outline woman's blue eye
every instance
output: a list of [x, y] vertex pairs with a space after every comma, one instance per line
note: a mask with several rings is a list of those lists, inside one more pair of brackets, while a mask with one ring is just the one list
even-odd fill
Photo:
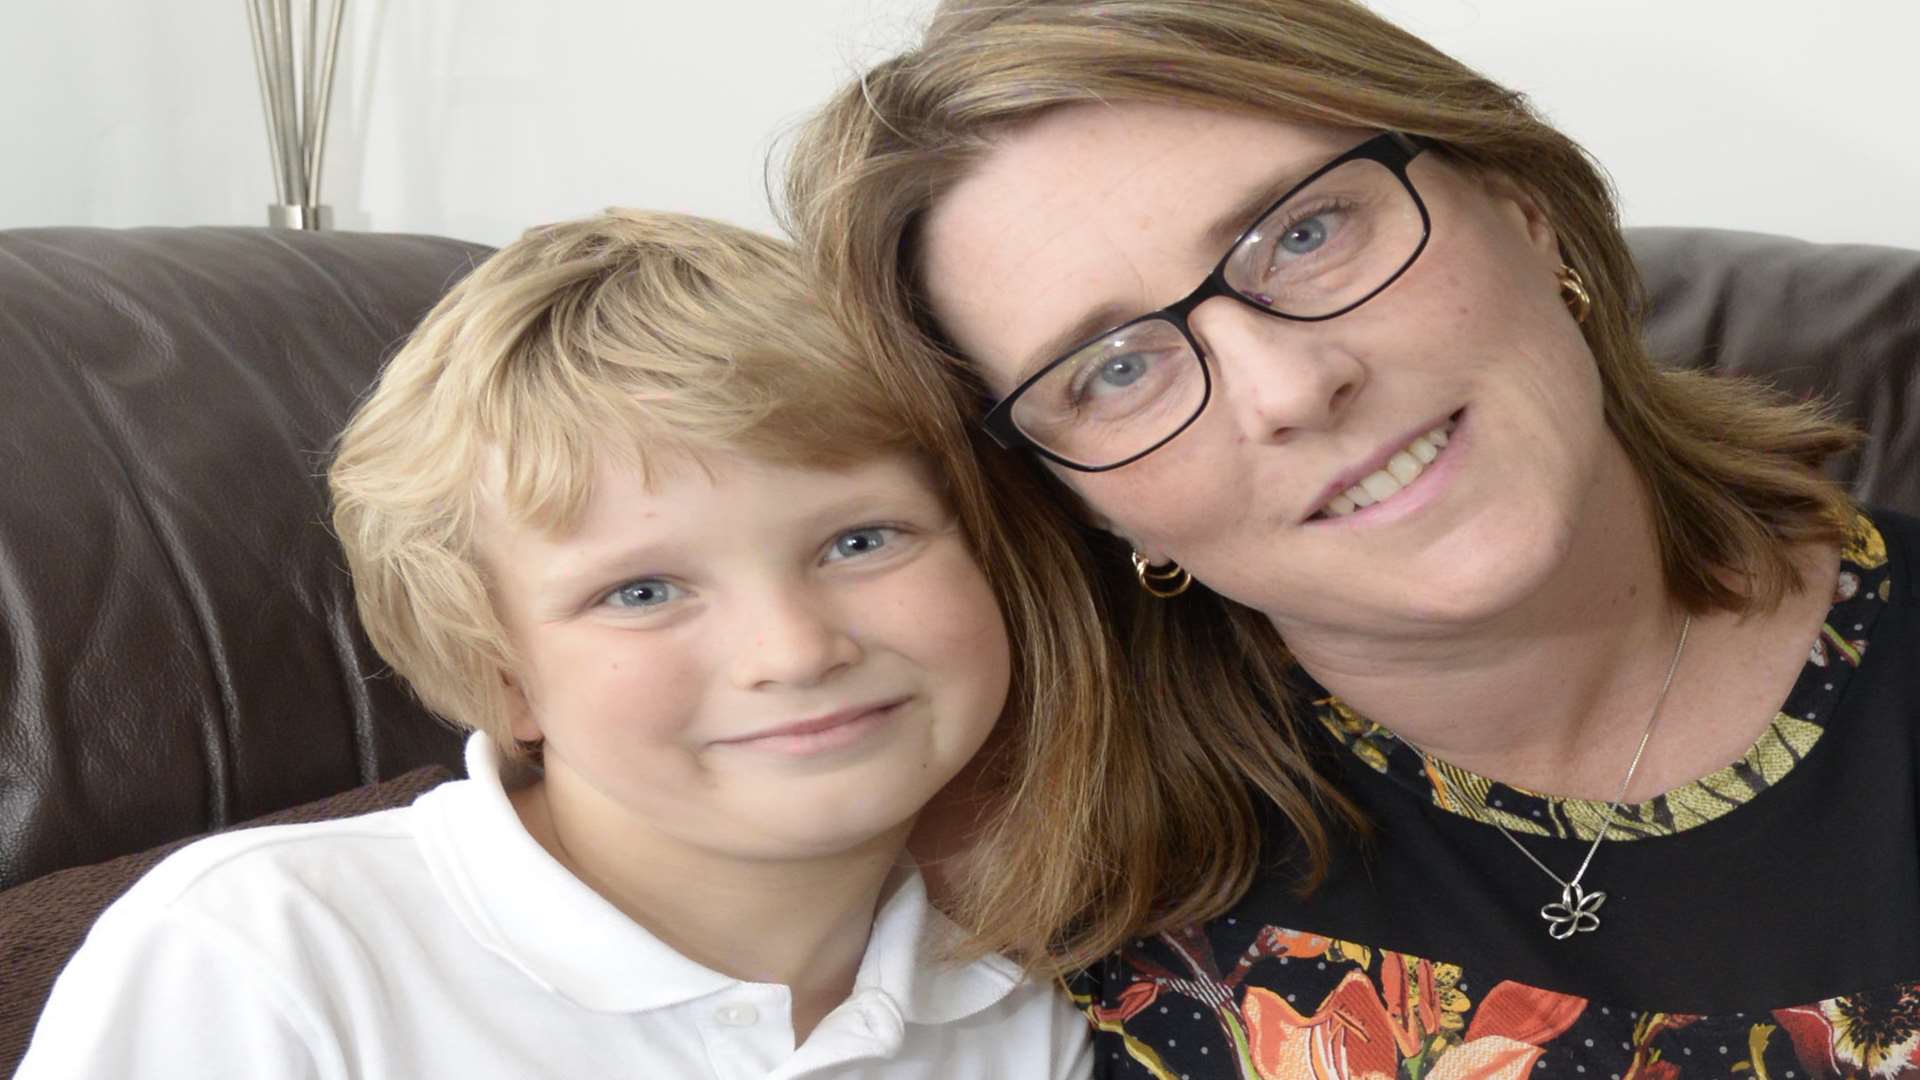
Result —
[[894, 530], [880, 527], [869, 527], [842, 533], [833, 543], [830, 559], [843, 559], [868, 554], [885, 546]]
[[1328, 229], [1324, 220], [1316, 216], [1291, 224], [1278, 239], [1279, 246], [1291, 254], [1304, 255], [1320, 248], [1327, 241]]
[[643, 579], [621, 585], [608, 594], [607, 601], [611, 606], [633, 609], [660, 606], [679, 594], [678, 588], [667, 582], [657, 579]]
[[1084, 369], [1084, 373], [1067, 388], [1074, 409], [1092, 404], [1094, 399], [1103, 399], [1128, 389], [1150, 373], [1154, 361], [1147, 353], [1129, 352], [1108, 357]]
[[1109, 387], [1124, 387], [1132, 385], [1145, 374], [1150, 364], [1147, 358], [1136, 352], [1110, 358], [1101, 364], [1096, 377], [1099, 382]]

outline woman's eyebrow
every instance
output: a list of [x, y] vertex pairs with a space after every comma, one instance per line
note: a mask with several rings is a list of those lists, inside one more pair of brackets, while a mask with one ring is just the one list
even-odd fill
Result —
[[1327, 162], [1316, 158], [1310, 164], [1296, 164], [1252, 189], [1217, 216], [1199, 236], [1197, 243], [1208, 252], [1217, 251], [1224, 255], [1225, 249], [1254, 224], [1257, 217], [1293, 191], [1304, 179]]
[[1059, 357], [1068, 350], [1136, 315], [1144, 313], [1109, 302], [1092, 309], [1066, 328], [1050, 337], [1025, 357], [1017, 369], [1012, 385], [1007, 388], [1009, 392], [1030, 378], [1049, 362]]
[[[1222, 212], [1196, 237], [1195, 246], [1205, 255], [1224, 256], [1229, 245], [1254, 224], [1257, 217], [1290, 193], [1308, 176], [1327, 162], [1317, 159], [1290, 167], [1252, 189]], [[1013, 386], [1018, 386], [1068, 350], [1128, 320], [1148, 313], [1109, 303], [1095, 308], [1027, 354], [1016, 370]]]

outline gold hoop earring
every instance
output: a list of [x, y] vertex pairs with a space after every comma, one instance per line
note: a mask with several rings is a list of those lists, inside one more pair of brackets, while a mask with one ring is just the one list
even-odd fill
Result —
[[1190, 572], [1172, 562], [1156, 566], [1149, 563], [1146, 557], [1134, 550], [1129, 556], [1141, 589], [1161, 600], [1181, 595], [1191, 586], [1193, 579]]
[[1584, 324], [1590, 313], [1592, 305], [1591, 297], [1580, 274], [1571, 265], [1563, 264], [1556, 275], [1563, 299], [1577, 324]]

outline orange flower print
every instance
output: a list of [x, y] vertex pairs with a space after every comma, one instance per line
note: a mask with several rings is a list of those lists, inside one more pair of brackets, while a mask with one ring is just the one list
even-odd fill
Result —
[[1400, 1057], [1391, 1033], [1391, 1024], [1380, 996], [1362, 971], [1350, 972], [1311, 1016], [1303, 1016], [1275, 992], [1259, 987], [1249, 988], [1241, 1002], [1251, 1057], [1258, 1080], [1389, 1080], [1397, 1075]]
[[1920, 1076], [1920, 983], [1879, 989], [1774, 1012], [1774, 1017], [1789, 1035], [1801, 1064], [1813, 1077], [1884, 1078]]
[[1543, 1048], [1495, 1036], [1490, 1036], [1460, 1045], [1446, 1052], [1427, 1076], [1428, 1080], [1522, 1080], [1532, 1075], [1534, 1065], [1544, 1052]]
[[1160, 990], [1159, 984], [1148, 979], [1131, 983], [1120, 993], [1117, 1007], [1093, 1006], [1089, 1014], [1095, 1022], [1107, 1021], [1124, 1023], [1143, 1010], [1158, 998]]
[[1586, 1007], [1586, 999], [1545, 990], [1513, 982], [1502, 982], [1487, 993], [1474, 1014], [1466, 1035], [1468, 1041], [1491, 1036], [1501, 1036], [1526, 1044], [1543, 1045], [1569, 1029]]
[[1370, 963], [1372, 952], [1366, 947], [1316, 934], [1289, 930], [1269, 925], [1262, 928], [1237, 960], [1234, 969], [1221, 980], [1224, 987], [1231, 988], [1242, 982], [1257, 963], [1270, 958], [1309, 959], [1326, 958], [1330, 960], [1355, 962], [1364, 968]]
[[1413, 1072], [1430, 1080], [1521, 1080], [1530, 1076], [1547, 1042], [1565, 1032], [1585, 1009], [1585, 1000], [1511, 983], [1497, 984], [1480, 1005], [1461, 1039], [1462, 1015], [1472, 1004], [1457, 987], [1460, 969], [1385, 952], [1382, 957], [1380, 990], [1360, 971], [1351, 972], [1311, 1015], [1303, 1015], [1278, 995], [1263, 988], [1249, 988], [1242, 1001], [1251, 1061], [1258, 1080], [1388, 1080], [1401, 1074], [1403, 1061], [1421, 1065]]
[[1286, 956], [1294, 958], [1316, 958], [1325, 954], [1334, 943], [1332, 939], [1321, 935], [1289, 930], [1268, 925], [1256, 934], [1255, 946], [1263, 956]]
[[1464, 1027], [1463, 1015], [1471, 1006], [1471, 1000], [1457, 988], [1461, 973], [1458, 966], [1409, 958], [1397, 953], [1383, 952], [1380, 972], [1381, 992], [1397, 1044], [1403, 1057], [1416, 1058], [1433, 1048], [1428, 1044], [1436, 1036], [1449, 1040]]

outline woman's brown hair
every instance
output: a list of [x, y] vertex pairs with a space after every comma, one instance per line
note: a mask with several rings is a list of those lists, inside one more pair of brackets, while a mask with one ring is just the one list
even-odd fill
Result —
[[[1566, 260], [1587, 282], [1595, 302], [1583, 329], [1603, 379], [1605, 416], [1649, 491], [1668, 591], [1689, 612], [1766, 610], [1801, 584], [1790, 549], [1845, 536], [1848, 501], [1813, 468], [1856, 438], [1817, 404], [1783, 404], [1759, 386], [1655, 366], [1640, 339], [1644, 298], [1607, 179], [1580, 147], [1549, 125], [1519, 96], [1354, 3], [1338, 0], [950, 0], [937, 10], [919, 47], [878, 65], [831, 100], [799, 134], [787, 166], [786, 219], [822, 272], [837, 313], [891, 388], [931, 428], [956, 426], [981, 411], [981, 385], [932, 324], [918, 281], [917, 231], [929, 209], [1013, 128], [1059, 106], [1107, 102], [1150, 102], [1248, 114], [1307, 125], [1400, 131], [1429, 138], [1455, 165], [1505, 175], [1547, 210]], [[1331, 852], [1329, 826], [1364, 829], [1356, 810], [1318, 774], [1287, 690], [1288, 651], [1264, 615], [1201, 588], [1161, 603], [1133, 589], [1120, 545], [1107, 536], [1086, 537], [1107, 575], [1103, 597], [1129, 663], [1135, 710], [1108, 738], [1102, 754], [1028, 783], [1055, 783], [1087, 802], [1060, 800], [1056, 832], [1002, 839], [1002, 852], [1025, 847], [1051, 856], [982, 863], [981, 873], [1007, 875], [971, 919], [991, 937], [1031, 955], [1041, 944], [1059, 966], [1085, 965], [1131, 936], [1217, 916], [1244, 891], [1276, 838], [1290, 841], [1303, 891], [1323, 877]], [[1003, 492], [1011, 502], [1044, 490], [1066, 507], [1066, 490], [1048, 477]], [[1018, 471], [999, 452], [974, 443], [998, 476]], [[1285, 818], [1263, 831], [1263, 801]]]

